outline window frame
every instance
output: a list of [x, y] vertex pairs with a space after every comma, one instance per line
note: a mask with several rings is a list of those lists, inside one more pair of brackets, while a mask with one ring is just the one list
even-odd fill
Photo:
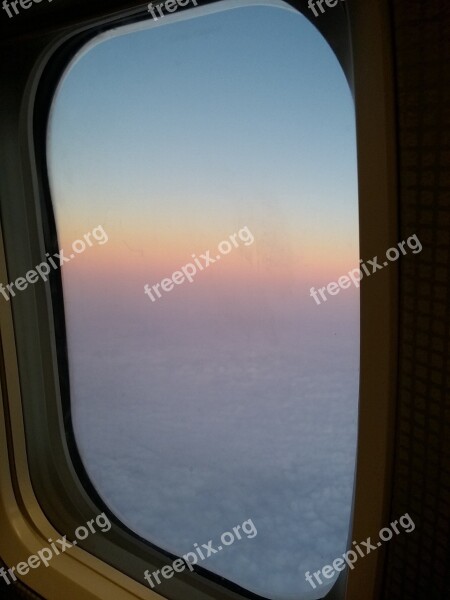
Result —
[[[143, 583], [144, 569], [154, 570], [174, 558], [126, 529], [104, 505], [86, 475], [75, 445], [63, 399], [67, 397], [67, 379], [59, 376], [66, 362], [63, 302], [54, 305], [51, 297], [62, 293], [60, 271], [52, 272], [49, 286], [34, 286], [11, 303], [0, 303], [3, 375], [0, 381], [3, 399], [0, 429], [1, 468], [0, 491], [0, 526], [5, 533], [0, 540], [0, 555], [9, 564], [16, 564], [47, 544], [47, 538], [70, 532], [101, 512], [106, 512], [114, 526], [107, 535], [89, 536], [82, 545], [52, 562], [44, 578], [36, 570], [23, 580], [48, 599], [55, 598], [55, 582], [65, 586], [68, 598], [124, 598], [160, 598]], [[0, 186], [2, 229], [0, 233], [0, 273], [3, 281], [11, 281], [39, 262], [45, 253], [58, 251], [47, 173], [46, 143], [49, 108], [59, 78], [76, 52], [101, 32], [149, 17], [145, 5], [137, 8], [127, 1], [128, 8], [115, 13], [110, 2], [101, 17], [57, 25], [28, 39], [21, 39], [18, 65], [6, 66], [6, 109], [0, 113], [0, 128], [6, 132], [0, 145], [6, 175]], [[395, 145], [390, 134], [395, 128], [387, 1], [368, 0], [362, 9], [359, 0], [347, 0], [346, 7], [330, 8], [316, 23], [304, 1], [295, 6], [317, 26], [338, 55], [354, 94], [356, 106], [360, 211], [360, 250], [363, 258], [379, 255], [397, 242]], [[376, 533], [387, 523], [394, 411], [396, 359], [396, 265], [361, 284], [361, 367], [360, 408], [352, 535], [350, 539], [360, 540]], [[221, 600], [258, 597], [231, 583], [227, 590], [219, 583], [223, 579], [198, 566], [196, 574], [183, 573], [158, 587], [163, 595], [172, 599]], [[383, 550], [378, 550], [347, 575], [342, 575], [326, 598], [337, 599], [376, 598], [382, 567]], [[373, 445], [377, 443], [381, 460], [373, 465]], [[10, 48], [16, 52], [18, 39], [10, 39]], [[353, 44], [352, 56], [342, 36]], [[124, 574], [133, 572], [136, 580]]]

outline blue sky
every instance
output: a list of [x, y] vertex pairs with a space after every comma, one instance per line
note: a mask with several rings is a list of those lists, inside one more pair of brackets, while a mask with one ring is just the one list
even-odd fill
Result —
[[[244, 194], [253, 191], [256, 178], [260, 186], [283, 195], [292, 212], [307, 211], [309, 204], [318, 203], [336, 218], [354, 228], [356, 165], [352, 100], [343, 73], [327, 44], [310, 23], [299, 14], [278, 8], [248, 7], [179, 22], [157, 26], [149, 30], [123, 35], [101, 43], [82, 57], [72, 68], [58, 97], [56, 122], [65, 124], [62, 130], [54, 123], [52, 141], [60, 150], [52, 159], [61, 179], [69, 166], [64, 156], [71, 156], [71, 167], [79, 169], [83, 175], [64, 187], [63, 196], [90, 199], [95, 192], [102, 191], [96, 202], [121, 202], [125, 191], [146, 205], [151, 176], [151, 192], [157, 197], [178, 194], [180, 205], [185, 203], [186, 189], [205, 199], [217, 195], [217, 187], [226, 183]], [[298, 179], [302, 181], [302, 194], [308, 202], [298, 203]], [[168, 175], [176, 171], [178, 185]], [[91, 147], [86, 153], [87, 138]]]

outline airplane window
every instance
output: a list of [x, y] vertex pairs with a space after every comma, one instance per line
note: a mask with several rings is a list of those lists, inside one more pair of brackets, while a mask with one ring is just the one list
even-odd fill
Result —
[[[345, 551], [349, 529], [356, 447], [359, 363], [359, 293], [354, 284], [318, 304], [309, 292], [333, 282], [359, 264], [356, 151], [353, 101], [345, 77], [331, 49], [313, 25], [297, 11], [281, 6], [246, 6], [204, 14], [200, 5], [184, 21], [166, 14], [144, 27], [116, 31], [84, 49], [69, 67], [54, 97], [48, 135], [49, 174], [59, 245], [67, 258], [61, 268], [66, 325], [73, 427], [83, 464], [99, 494], [126, 526], [163, 549], [179, 556], [211, 543], [216, 550], [196, 564], [252, 592], [277, 600], [323, 598], [338, 574], [313, 588], [304, 575], [320, 569]], [[224, 536], [241, 524], [241, 539]]]

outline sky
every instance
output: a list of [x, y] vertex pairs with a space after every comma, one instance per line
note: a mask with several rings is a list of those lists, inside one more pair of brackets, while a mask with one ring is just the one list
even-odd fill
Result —
[[[62, 268], [69, 352], [72, 410], [76, 437], [86, 469], [104, 500], [130, 528], [173, 553], [183, 553], [252, 517], [259, 535], [235, 544], [201, 565], [265, 597], [281, 600], [318, 598], [326, 588], [313, 591], [304, 576], [305, 570], [316, 570], [344, 552], [349, 523], [356, 441], [359, 352], [359, 301], [357, 289], [346, 289], [318, 307], [309, 294], [310, 286], [323, 286], [358, 265], [358, 219], [354, 106], [343, 72], [325, 40], [302, 15], [280, 7], [250, 6], [214, 13], [180, 21], [167, 16], [145, 29], [103, 39], [82, 52], [68, 69], [54, 98], [48, 134], [49, 174], [60, 248], [66, 248], [100, 225], [107, 234], [108, 242], [94, 245]], [[241, 242], [219, 261], [153, 302], [144, 293], [144, 284], [154, 285], [208, 250], [217, 257], [219, 243], [246, 227], [252, 233], [252, 244]]]

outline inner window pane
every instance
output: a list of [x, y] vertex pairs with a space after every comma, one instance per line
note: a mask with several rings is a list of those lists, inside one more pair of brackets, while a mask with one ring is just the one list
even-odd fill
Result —
[[[54, 99], [48, 139], [49, 172], [60, 247], [75, 257], [62, 267], [73, 423], [82, 461], [101, 497], [129, 528], [168, 551], [181, 555], [212, 539], [216, 548], [222, 534], [250, 519], [257, 530], [198, 564], [264, 597], [280, 600], [323, 597], [336, 578], [313, 590], [304, 573], [323, 568], [346, 550], [355, 461], [359, 355], [359, 295], [353, 286], [317, 305], [309, 289], [325, 286], [358, 265], [358, 219], [354, 109], [349, 88], [336, 58], [317, 30], [301, 15], [286, 7], [250, 6], [203, 15], [200, 7], [188, 14], [199, 17], [178, 21], [169, 15], [140, 29], [108, 36], [81, 53], [68, 70]], [[80, 253], [72, 252], [73, 243], [92, 231], [90, 246]]]

